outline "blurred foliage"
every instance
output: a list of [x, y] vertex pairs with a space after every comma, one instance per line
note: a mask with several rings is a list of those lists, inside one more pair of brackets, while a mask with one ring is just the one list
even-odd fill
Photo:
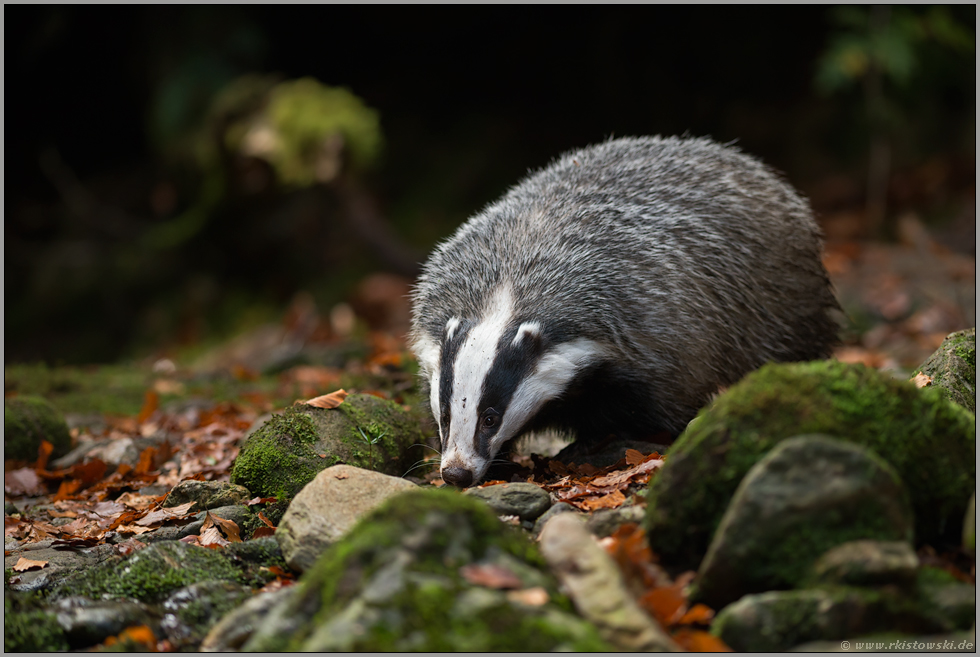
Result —
[[935, 46], [946, 47], [957, 53], [972, 57], [975, 49], [975, 37], [973, 32], [954, 18], [946, 6], [933, 6], [926, 9], [899, 6], [891, 7], [891, 15], [886, 25], [876, 26], [872, 18], [872, 8], [852, 5], [832, 8], [831, 16], [838, 29], [831, 35], [827, 49], [819, 59], [815, 82], [818, 91], [828, 94], [850, 86], [860, 81], [877, 68], [896, 85], [906, 86], [922, 68], [923, 49]]

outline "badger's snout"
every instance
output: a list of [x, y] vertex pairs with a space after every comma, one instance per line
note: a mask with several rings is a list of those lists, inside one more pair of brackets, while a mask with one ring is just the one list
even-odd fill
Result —
[[465, 488], [470, 486], [474, 481], [474, 475], [472, 471], [468, 469], [460, 467], [448, 467], [441, 470], [441, 475], [444, 481], [458, 488]]

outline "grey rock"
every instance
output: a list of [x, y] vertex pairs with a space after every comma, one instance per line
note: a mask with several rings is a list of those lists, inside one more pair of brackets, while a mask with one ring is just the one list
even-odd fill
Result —
[[934, 633], [950, 631], [952, 627], [940, 618], [923, 610], [913, 601], [892, 596], [871, 594], [861, 589], [844, 587], [834, 590], [812, 589], [792, 591], [774, 591], [746, 596], [721, 610], [713, 623], [711, 631], [735, 651], [756, 652], [777, 652], [814, 641], [838, 641], [853, 637], [876, 633], [900, 631], [914, 633]]
[[976, 328], [971, 328], [948, 335], [938, 349], [916, 370], [932, 378], [931, 386], [942, 390], [947, 399], [956, 403], [976, 414]]
[[483, 500], [499, 515], [515, 515], [524, 520], [533, 521], [544, 513], [552, 504], [549, 494], [539, 486], [526, 482], [515, 482], [495, 485], [482, 488], [471, 488], [466, 490], [464, 494]]
[[193, 509], [198, 510], [205, 510], [234, 505], [238, 505], [248, 500], [251, 496], [249, 492], [245, 487], [227, 482], [186, 480], [179, 483], [170, 491], [162, 506], [167, 507], [175, 507], [192, 501], [196, 503]]
[[814, 578], [817, 583], [826, 584], [843, 584], [859, 586], [877, 586], [891, 584], [907, 587], [915, 582], [919, 560], [910, 543], [898, 541], [890, 542], [863, 540], [845, 543], [831, 549], [819, 558], [814, 566]]
[[796, 586], [809, 576], [813, 563], [830, 548], [854, 540], [911, 541], [914, 521], [907, 492], [894, 470], [878, 456], [859, 446], [822, 436], [802, 436], [781, 442], [751, 469], [739, 485], [719, 525], [698, 573], [696, 598], [717, 609], [749, 593]]
[[922, 591], [929, 604], [944, 618], [950, 621], [955, 629], [964, 630], [975, 624], [976, 614], [976, 586], [966, 583], [959, 582], [948, 584], [923, 586]]
[[129, 599], [103, 600], [93, 600], [82, 597], [71, 597], [57, 601], [52, 608], [59, 624], [64, 631], [70, 647], [77, 649], [91, 646], [100, 643], [110, 636], [115, 636], [127, 627], [135, 625], [155, 625], [155, 621], [145, 605]]
[[405, 491], [417, 488], [415, 484], [399, 478], [346, 465], [336, 465], [322, 471], [295, 496], [283, 517], [275, 534], [289, 567], [302, 572], [310, 568], [326, 547], [340, 539], [364, 515], [391, 497]]
[[610, 536], [622, 525], [628, 523], [641, 523], [645, 514], [645, 508], [634, 506], [624, 506], [613, 509], [600, 509], [592, 513], [587, 522], [586, 526], [589, 531], [600, 538]]
[[11, 569], [21, 557], [39, 561], [48, 561], [47, 565], [39, 570], [16, 573], [9, 582], [9, 586], [12, 590], [29, 591], [48, 588], [74, 573], [88, 569], [112, 558], [116, 553], [113, 545], [105, 544], [86, 549], [74, 550], [60, 550], [52, 548], [53, 540], [48, 540], [37, 543], [25, 544], [12, 550], [4, 559], [5, 569]]
[[[134, 466], [138, 463], [140, 455], [145, 448], [158, 446], [170, 438], [169, 434], [161, 432], [147, 437], [139, 437], [135, 438], [127, 437], [98, 439], [83, 442], [76, 447], [67, 454], [51, 462], [49, 467], [56, 469], [63, 469], [89, 460], [98, 459], [113, 467], [122, 464]], [[176, 442], [178, 437], [174, 436], [172, 442]]]
[[547, 521], [556, 515], [570, 512], [581, 513], [576, 507], [566, 502], [558, 502], [554, 504], [545, 512], [535, 520], [533, 530], [535, 536], [539, 535]]
[[199, 650], [203, 652], [228, 652], [239, 651], [252, 635], [257, 625], [269, 614], [271, 610], [291, 596], [299, 589], [294, 586], [258, 594], [248, 599], [240, 606], [226, 615], [212, 627], [200, 645]]
[[563, 513], [555, 516], [544, 526], [540, 538], [540, 548], [543, 556], [582, 616], [596, 626], [603, 638], [620, 650], [629, 651], [676, 651], [680, 649], [651, 617], [639, 607], [626, 587], [618, 566], [596, 542], [585, 526], [584, 520], [576, 514]]
[[198, 646], [210, 628], [216, 624], [219, 619], [248, 599], [252, 597], [250, 590], [236, 583], [216, 580], [196, 583], [179, 589], [171, 594], [162, 604], [164, 615], [160, 622], [160, 628], [174, 647], [179, 650], [191, 650]]

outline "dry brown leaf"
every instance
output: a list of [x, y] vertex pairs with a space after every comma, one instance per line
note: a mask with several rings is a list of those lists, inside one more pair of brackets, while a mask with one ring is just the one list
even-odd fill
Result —
[[715, 614], [713, 610], [705, 605], [700, 603], [695, 605], [676, 621], [676, 625], [692, 625], [694, 624], [709, 625], [713, 619]]
[[636, 465], [642, 463], [646, 459], [645, 455], [641, 452], [637, 450], [633, 449], [626, 449], [625, 456], [626, 460], [629, 465]]
[[136, 521], [136, 524], [140, 526], [149, 526], [161, 523], [169, 519], [185, 517], [190, 509], [196, 502], [192, 501], [185, 504], [174, 507], [159, 509], [151, 512], [142, 518]]
[[645, 593], [639, 600], [640, 605], [645, 609], [664, 627], [669, 627], [684, 613], [686, 602], [680, 587], [676, 585], [655, 588]]
[[156, 411], [159, 405], [159, 395], [155, 390], [151, 389], [145, 392], [144, 399], [144, 403], [136, 419], [138, 425], [145, 423], [150, 416]]
[[230, 520], [225, 519], [206, 511], [206, 517], [204, 525], [202, 525], [202, 530], [208, 528], [212, 525], [217, 526], [220, 530], [223, 536], [230, 542], [242, 542], [239, 533], [239, 528], [235, 522]]
[[35, 470], [40, 471], [45, 469], [49, 458], [52, 453], [54, 448], [53, 444], [46, 440], [42, 440], [38, 450], [38, 457], [35, 466]]
[[932, 377], [924, 374], [920, 371], [910, 380], [915, 384], [917, 388], [923, 388], [931, 385], [933, 381]]
[[36, 569], [41, 569], [49, 563], [49, 561], [33, 560], [21, 557], [13, 567], [13, 570], [17, 572], [23, 572]]
[[511, 601], [528, 606], [541, 606], [545, 604], [549, 601], [550, 597], [547, 591], [542, 587], [533, 587], [528, 589], [516, 590], [507, 592], [507, 598]]
[[110, 636], [104, 641], [103, 645], [107, 647], [121, 641], [131, 641], [139, 644], [145, 647], [150, 651], [156, 651], [156, 638], [152, 630], [148, 627], [144, 625], [132, 626], [125, 629], [116, 637]]
[[134, 534], [138, 535], [152, 531], [152, 527], [143, 527], [133, 524], [129, 524], [127, 525], [120, 525], [115, 528], [115, 531], [122, 534]]
[[4, 473], [4, 489], [7, 494], [15, 497], [24, 496], [35, 496], [44, 495], [47, 491], [34, 469], [26, 467]]
[[277, 528], [273, 527], [260, 527], [253, 531], [250, 539], [255, 539], [267, 536], [271, 536], [275, 534]]
[[674, 640], [685, 650], [692, 652], [732, 652], [731, 648], [718, 638], [712, 635], [707, 632], [682, 628], [672, 635]]
[[520, 589], [523, 585], [521, 580], [510, 570], [502, 566], [491, 564], [471, 564], [460, 568], [460, 574], [469, 582], [476, 585], [496, 589]]
[[205, 529], [202, 527], [199, 538], [199, 544], [205, 547], [216, 546], [223, 547], [229, 545], [231, 541], [225, 539], [216, 525], [213, 525]]
[[653, 459], [644, 461], [627, 469], [614, 472], [608, 475], [597, 477], [590, 482], [590, 486], [602, 487], [609, 486], [619, 486], [627, 483], [634, 477], [641, 474], [649, 473], [663, 465], [663, 460], [659, 459]]
[[582, 497], [575, 499], [567, 499], [569, 503], [583, 510], [590, 511], [598, 509], [613, 508], [618, 508], [627, 500], [620, 490], [615, 490], [610, 493], [602, 495]]
[[344, 400], [348, 394], [345, 390], [341, 389], [334, 392], [307, 400], [304, 403], [311, 406], [327, 409], [333, 409], [340, 405]]

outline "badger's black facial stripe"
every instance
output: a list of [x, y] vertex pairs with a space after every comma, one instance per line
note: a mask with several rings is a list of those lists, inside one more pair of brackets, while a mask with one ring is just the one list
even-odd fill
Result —
[[522, 324], [518, 323], [505, 331], [498, 342], [496, 357], [482, 385], [481, 395], [477, 410], [481, 420], [474, 438], [474, 445], [478, 454], [486, 459], [490, 459], [490, 440], [500, 425], [499, 419], [492, 427], [487, 428], [482, 424], [483, 414], [488, 409], [493, 409], [499, 417], [505, 416], [509, 402], [520, 383], [533, 371], [543, 350], [543, 338], [537, 331], [525, 332], [521, 339], [515, 341]]
[[443, 442], [449, 434], [450, 426], [452, 420], [450, 410], [454, 384], [453, 367], [459, 351], [464, 342], [469, 331], [473, 326], [472, 322], [464, 320], [456, 323], [452, 331], [446, 331], [441, 352], [439, 387], [439, 404], [441, 417], [439, 419]]

